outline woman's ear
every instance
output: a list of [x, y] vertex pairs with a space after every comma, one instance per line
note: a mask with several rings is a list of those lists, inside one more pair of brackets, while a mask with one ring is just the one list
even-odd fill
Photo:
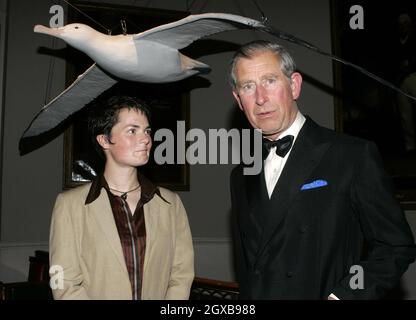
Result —
[[104, 150], [108, 149], [110, 143], [108, 138], [107, 135], [101, 134], [96, 136], [96, 139], [98, 143], [103, 149]]

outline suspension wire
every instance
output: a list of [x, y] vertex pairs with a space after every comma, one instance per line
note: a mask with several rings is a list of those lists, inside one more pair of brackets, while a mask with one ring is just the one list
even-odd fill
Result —
[[[54, 75], [55, 58], [54, 56], [50, 56], [47, 76], [46, 87], [44, 98], [44, 105], [46, 105], [49, 101], [51, 96], [52, 82]], [[53, 36], [51, 40], [52, 42], [52, 49], [56, 49], [57, 45], [57, 39]], [[59, 4], [61, 4], [61, 1], [59, 1]]]
[[84, 12], [72, 4], [68, 1], [66, 0], [62, 0], [66, 3], [73, 8], [86, 17], [101, 27], [106, 30], [109, 35], [111, 35], [111, 29], [107, 28], [100, 23]]
[[262, 23], [266, 23], [268, 19], [262, 10], [257, 1], [258, 0], [252, 0], [252, 1], [260, 13], [261, 15]]
[[[49, 64], [47, 78], [45, 94], [44, 99], [44, 105], [46, 105], [49, 101], [51, 94], [52, 84], [52, 80], [54, 76], [55, 57], [53, 56], [51, 56], [49, 60]], [[57, 40], [54, 36], [52, 39], [52, 48], [55, 49], [56, 49]]]
[[[44, 98], [44, 105], [46, 105], [49, 101], [51, 96], [52, 86], [54, 76], [55, 58], [54, 56], [51, 56], [49, 60], [48, 72], [47, 77], [46, 88]], [[62, 0], [83, 15], [107, 31], [110, 36], [111, 34], [111, 29], [107, 28], [84, 12], [66, 0]], [[53, 37], [52, 40], [52, 48], [56, 50], [57, 44], [57, 39]]]
[[190, 11], [190, 10], [195, 2], [197, 0], [191, 0], [193, 1], [189, 0], [186, 0], [186, 11]]

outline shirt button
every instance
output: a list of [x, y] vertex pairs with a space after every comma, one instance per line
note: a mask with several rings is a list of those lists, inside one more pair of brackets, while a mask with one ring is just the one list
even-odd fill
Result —
[[302, 226], [299, 228], [299, 232], [303, 234], [307, 232], [308, 226]]
[[257, 269], [255, 269], [254, 272], [255, 275], [260, 275], [261, 273], [261, 271]]
[[288, 278], [292, 278], [293, 276], [293, 272], [289, 271], [289, 273], [288, 271], [286, 275]]

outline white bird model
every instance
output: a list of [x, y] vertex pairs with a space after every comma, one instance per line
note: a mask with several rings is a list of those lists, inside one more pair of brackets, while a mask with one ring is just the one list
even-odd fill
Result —
[[[165, 29], [166, 25], [158, 30], [153, 29], [136, 35], [106, 35], [97, 31], [85, 24], [73, 23], [60, 28], [50, 28], [39, 25], [35, 26], [34, 31], [54, 36], [62, 39], [75, 48], [85, 53], [101, 67], [113, 75], [125, 80], [152, 83], [172, 82], [183, 79], [197, 73], [201, 70], [210, 70], [207, 65], [192, 59], [178, 52], [178, 49], [182, 48], [201, 36], [200, 34], [193, 37], [187, 36], [185, 40], [174, 36], [172, 28]], [[218, 21], [211, 19], [210, 23]], [[165, 30], [160, 33], [160, 29]], [[215, 29], [210, 29], [214, 33]]]
[[81, 75], [64, 91], [49, 103], [38, 113], [24, 133], [20, 141], [25, 138], [36, 136], [49, 131], [57, 126], [74, 113], [84, 107], [95, 98], [118, 82], [120, 79], [152, 83], [160, 83], [177, 81], [202, 72], [206, 72], [210, 69], [206, 64], [192, 59], [182, 54], [177, 50], [187, 46], [196, 40], [209, 35], [230, 30], [253, 28], [270, 34], [282, 39], [304, 47], [354, 68], [381, 83], [414, 100], [416, 98], [404, 92], [389, 82], [369, 72], [363, 68], [329, 53], [325, 52], [311, 44], [292, 35], [252, 19], [236, 15], [219, 13], [207, 13], [203, 14], [192, 15], [180, 20], [153, 28], [138, 34], [113, 36], [100, 33], [87, 25], [76, 23], [59, 28], [49, 28], [38, 25], [34, 27], [35, 32], [48, 34], [62, 39], [72, 46], [85, 53], [96, 62]]
[[62, 39], [70, 45], [85, 53], [96, 62], [80, 76], [64, 91], [45, 106], [41, 110], [23, 134], [22, 139], [44, 133], [54, 128], [72, 114], [81, 109], [94, 99], [121, 79], [132, 81], [152, 83], [163, 83], [177, 81], [199, 73], [208, 72], [210, 69], [208, 65], [190, 58], [182, 54], [178, 50], [205, 36], [225, 31], [239, 29], [265, 27], [261, 22], [240, 16], [230, 14], [212, 13], [192, 15], [178, 21], [153, 28], [138, 34], [113, 36], [103, 34], [84, 24], [74, 23], [58, 28], [50, 28], [39, 25], [34, 26], [34, 32], [47, 34]]

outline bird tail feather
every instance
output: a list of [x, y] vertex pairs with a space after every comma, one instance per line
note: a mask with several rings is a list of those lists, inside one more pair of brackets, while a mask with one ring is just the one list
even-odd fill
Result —
[[182, 54], [180, 54], [181, 64], [182, 70], [186, 71], [187, 70], [195, 70], [199, 72], [200, 73], [206, 74], [207, 73], [211, 70], [209, 66], [208, 65], [196, 60], [190, 58]]

